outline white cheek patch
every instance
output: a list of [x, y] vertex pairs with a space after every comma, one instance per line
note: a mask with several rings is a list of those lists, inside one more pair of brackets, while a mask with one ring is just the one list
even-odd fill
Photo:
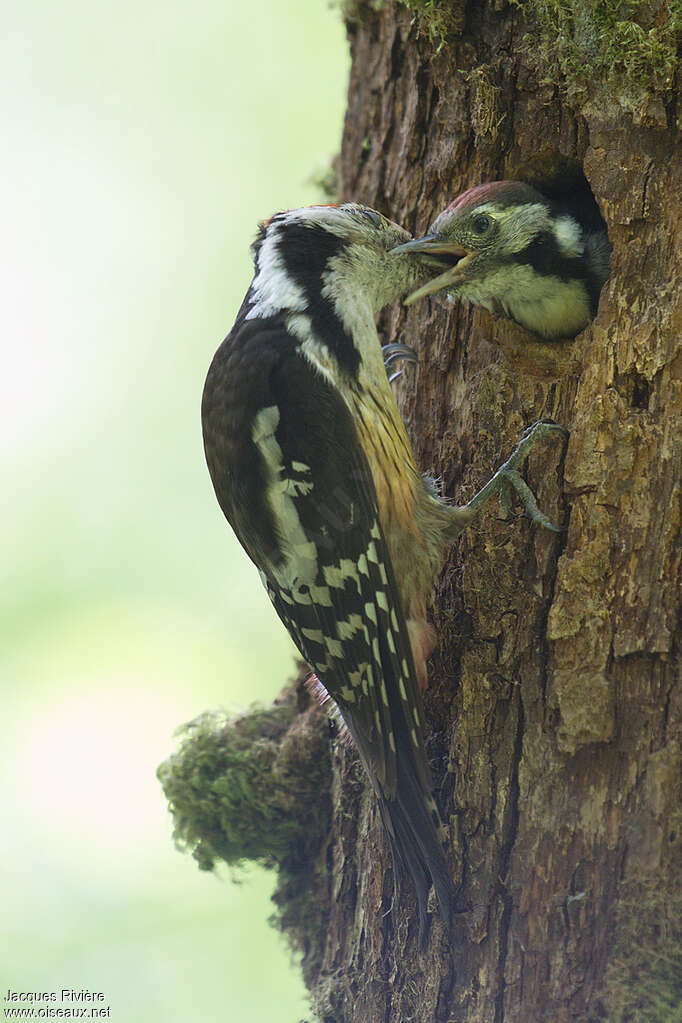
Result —
[[565, 255], [569, 257], [576, 258], [583, 255], [582, 230], [576, 221], [570, 216], [565, 216], [557, 219], [554, 224], [553, 232], [560, 250]]

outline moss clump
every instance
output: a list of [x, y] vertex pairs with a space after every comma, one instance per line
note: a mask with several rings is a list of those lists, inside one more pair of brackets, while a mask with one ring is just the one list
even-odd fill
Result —
[[588, 83], [597, 80], [622, 89], [643, 89], [665, 92], [671, 88], [677, 64], [679, 43], [682, 32], [682, 0], [579, 0], [508, 0], [512, 5], [522, 9], [533, 29], [533, 44], [539, 47], [541, 59], [552, 69], [554, 81], [564, 80], [573, 91], [583, 91]]
[[605, 1007], [604, 1023], [682, 1023], [682, 892], [665, 891], [653, 881], [628, 883], [619, 904], [616, 925], [617, 942], [614, 954], [607, 970], [602, 1001]]
[[329, 819], [329, 758], [325, 727], [318, 714], [298, 714], [292, 689], [271, 708], [255, 708], [241, 717], [230, 719], [221, 714], [206, 714], [182, 728], [179, 750], [160, 766], [157, 773], [174, 819], [174, 837], [178, 847], [190, 851], [202, 870], [212, 870], [217, 859], [234, 866], [250, 859], [270, 867], [302, 858], [318, 844]]

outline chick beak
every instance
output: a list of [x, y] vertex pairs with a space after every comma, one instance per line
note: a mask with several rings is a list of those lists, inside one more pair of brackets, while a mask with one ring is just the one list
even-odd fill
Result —
[[406, 253], [418, 255], [426, 262], [439, 267], [447, 266], [446, 270], [409, 295], [404, 301], [404, 305], [410, 305], [421, 298], [439, 291], [452, 283], [456, 278], [456, 273], [461, 264], [460, 261], [472, 255], [471, 251], [466, 249], [458, 243], [448, 241], [436, 235], [427, 235], [421, 238], [399, 245], [391, 250], [391, 254]]

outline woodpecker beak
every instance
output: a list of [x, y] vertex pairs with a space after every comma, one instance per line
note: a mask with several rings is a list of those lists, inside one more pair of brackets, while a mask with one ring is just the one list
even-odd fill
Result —
[[435, 235], [427, 235], [423, 237], [398, 246], [391, 250], [392, 254], [403, 253], [408, 253], [422, 256], [425, 262], [441, 267], [446, 266], [447, 270], [434, 278], [408, 296], [404, 301], [404, 305], [409, 305], [426, 296], [434, 293], [452, 284], [457, 278], [457, 272], [464, 264], [468, 263], [473, 253], [455, 242], [450, 242]]
[[427, 256], [432, 255], [446, 255], [460, 258], [467, 254], [467, 250], [456, 243], [445, 240], [437, 235], [426, 235], [421, 238], [415, 239], [400, 245], [391, 250], [392, 254], [408, 252]]

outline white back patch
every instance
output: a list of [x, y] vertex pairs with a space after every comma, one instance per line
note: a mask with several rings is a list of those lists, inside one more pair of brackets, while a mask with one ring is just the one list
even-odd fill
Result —
[[317, 574], [317, 551], [314, 543], [308, 540], [298, 514], [290, 482], [286, 477], [282, 451], [275, 434], [280, 418], [279, 411], [275, 405], [260, 409], [255, 418], [252, 429], [252, 439], [262, 456], [266, 466], [266, 495], [275, 520], [277, 533], [281, 548], [284, 564], [272, 567], [272, 572], [282, 589], [295, 589], [304, 584], [310, 586], [314, 585]]

